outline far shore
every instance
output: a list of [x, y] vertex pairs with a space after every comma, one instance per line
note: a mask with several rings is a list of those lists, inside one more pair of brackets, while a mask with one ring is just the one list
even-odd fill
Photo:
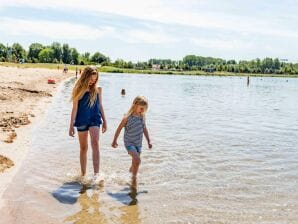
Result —
[[[71, 70], [66, 74], [62, 72], [62, 68], [56, 70], [41, 68], [27, 68], [19, 66], [4, 66], [0, 64], [0, 207], [1, 205], [1, 197], [3, 193], [21, 165], [30, 147], [32, 138], [31, 131], [35, 124], [37, 124], [44, 114], [47, 107], [52, 101], [52, 97], [55, 93], [59, 84], [68, 77], [74, 77], [75, 73]], [[57, 82], [54, 84], [48, 84], [48, 79], [53, 79]]]
[[[122, 73], [141, 74], [164, 75], [182, 75], [205, 76], [233, 76], [248, 77], [246, 76], [255, 77], [273, 77], [294, 78], [298, 78], [298, 74], [273, 74], [251, 73], [240, 73], [224, 72], [220, 72], [214, 71], [216, 72], [193, 71], [189, 71], [185, 70], [186, 71], [170, 70], [146, 70], [134, 69], [120, 68], [109, 66], [100, 66], [98, 68], [100, 72], [113, 73]], [[19, 64], [21, 63], [0, 62], [0, 66], [14, 67], [23, 68], [40, 68], [60, 70], [64, 68], [64, 64], [42, 63], [27, 63]], [[77, 70], [82, 69], [88, 65], [67, 65], [68, 69], [72, 71], [76, 71]]]

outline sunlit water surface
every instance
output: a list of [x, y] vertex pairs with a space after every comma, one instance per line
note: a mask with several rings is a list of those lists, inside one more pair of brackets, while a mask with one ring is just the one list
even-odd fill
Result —
[[[246, 86], [246, 79], [238, 77], [221, 77], [111, 74], [101, 74], [99, 82], [103, 89], [103, 102], [108, 122], [108, 132], [100, 136], [101, 146], [101, 169], [105, 178], [104, 186], [83, 186], [77, 181], [79, 172], [79, 146], [77, 138], [68, 137], [68, 131], [71, 106], [69, 101], [74, 79], [65, 82], [49, 107], [45, 118], [33, 132], [32, 148], [19, 172], [4, 195], [5, 205], [1, 210], [1, 223], [298, 223], [298, 79], [274, 78], [251, 78], [250, 86]], [[114, 149], [110, 147], [114, 132], [123, 115], [129, 108], [133, 99], [136, 95], [145, 95], [149, 100], [149, 109], [146, 119], [154, 149], [148, 150], [145, 140], [143, 146], [142, 161], [137, 190], [129, 186], [130, 181], [128, 171], [130, 159], [123, 146], [122, 133], [119, 139], [119, 149]], [[92, 175], [91, 151], [89, 147], [88, 173]], [[122, 97], [120, 93], [122, 88], [126, 88], [126, 96]]]

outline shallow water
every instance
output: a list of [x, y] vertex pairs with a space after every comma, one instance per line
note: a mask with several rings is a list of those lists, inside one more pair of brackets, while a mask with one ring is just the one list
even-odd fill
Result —
[[[298, 223], [298, 79], [266, 78], [251, 78], [250, 86], [246, 86], [246, 79], [239, 77], [222, 77], [112, 74], [101, 74], [100, 84], [103, 88], [103, 101], [108, 121], [108, 132], [101, 135], [101, 170], [104, 174], [105, 186], [83, 186], [77, 180], [79, 172], [79, 151], [77, 138], [68, 137], [69, 118], [71, 107], [69, 99], [74, 80], [67, 81], [60, 89], [48, 111], [45, 119], [34, 131], [32, 148], [19, 172], [4, 195], [5, 205], [0, 211], [1, 215], [0, 223]], [[134, 97], [140, 94], [149, 98], [149, 110], [147, 114], [147, 124], [153, 143], [153, 149], [149, 150], [144, 142], [140, 172], [137, 191], [129, 186], [128, 169], [131, 162], [123, 146], [122, 135], [119, 139], [119, 148], [113, 150], [110, 146], [114, 132], [123, 115], [129, 108]], [[91, 150], [89, 148], [88, 172], [92, 174]], [[122, 88], [126, 88], [126, 97], [121, 97], [120, 92]]]

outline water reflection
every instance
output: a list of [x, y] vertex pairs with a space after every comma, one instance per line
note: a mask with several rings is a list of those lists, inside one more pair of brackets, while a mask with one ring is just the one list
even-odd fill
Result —
[[59, 202], [67, 204], [73, 204], [79, 201], [80, 209], [77, 213], [65, 218], [64, 222], [69, 223], [78, 223], [76, 224], [85, 223], [107, 223], [107, 219], [101, 211], [101, 204], [99, 200], [99, 195], [100, 189], [96, 188], [92, 189], [90, 185], [82, 185], [77, 182], [69, 182], [64, 184], [52, 194]]
[[114, 193], [112, 192], [107, 192], [108, 195], [125, 205], [125, 206], [120, 207], [121, 212], [121, 216], [119, 221], [122, 223], [127, 223], [132, 224], [130, 223], [136, 224], [141, 223], [141, 220], [139, 208], [137, 196], [141, 193], [148, 193], [148, 191], [138, 191], [138, 188], [136, 180], [132, 180], [130, 185], [129, 186], [122, 189], [118, 192]]

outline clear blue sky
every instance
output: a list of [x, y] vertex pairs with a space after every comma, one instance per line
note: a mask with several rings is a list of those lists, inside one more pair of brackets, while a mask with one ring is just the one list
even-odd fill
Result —
[[294, 0], [277, 1], [273, 0], [268, 1], [212, 0], [151, 0], [147, 1], [139, 0], [110, 0], [106, 1], [96, 0], [62, 0], [58, 1], [42, 0], [0, 0], [0, 43], [7, 44], [18, 42], [27, 49], [31, 43], [36, 42], [48, 45], [55, 41], [62, 43], [68, 43], [71, 47], [75, 47], [80, 53], [100, 51], [114, 60], [120, 58], [133, 61], [146, 61], [151, 58], [181, 59], [188, 54], [217, 57], [228, 59], [249, 59], [269, 57], [287, 59], [292, 62], [298, 62], [298, 1]]

